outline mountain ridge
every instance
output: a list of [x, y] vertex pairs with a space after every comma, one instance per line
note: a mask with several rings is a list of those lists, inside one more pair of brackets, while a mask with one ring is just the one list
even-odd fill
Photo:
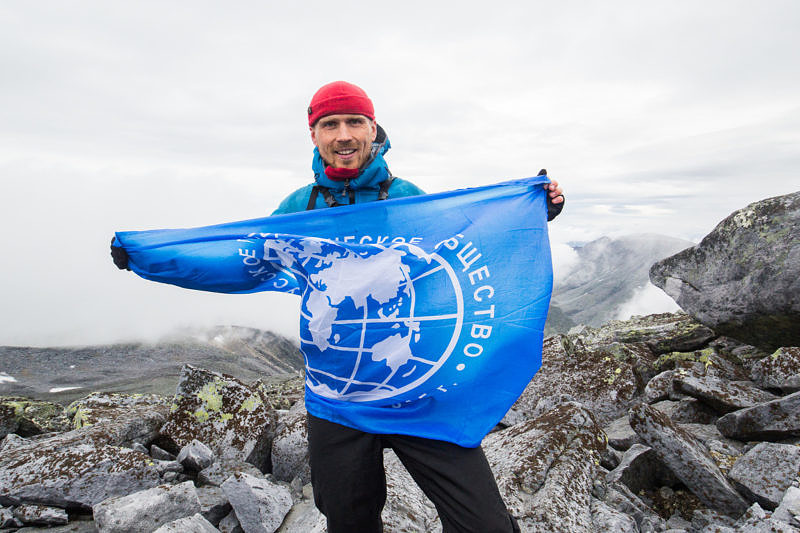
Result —
[[297, 345], [285, 337], [268, 331], [235, 326], [217, 326], [206, 330], [192, 329], [177, 331], [154, 343], [136, 342], [64, 347], [28, 347], [0, 346], [0, 367], [8, 378], [0, 382], [0, 394], [23, 396], [63, 403], [82, 397], [92, 391], [173, 394], [182, 364], [189, 363], [234, 376], [247, 381], [299, 373], [303, 367], [303, 359]]

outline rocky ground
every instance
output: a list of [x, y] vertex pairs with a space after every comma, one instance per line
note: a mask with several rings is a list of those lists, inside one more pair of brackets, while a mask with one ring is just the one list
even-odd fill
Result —
[[[800, 531], [800, 348], [785, 347], [771, 353], [722, 337], [685, 314], [661, 314], [608, 324], [600, 328], [583, 327], [545, 341], [544, 365], [505, 419], [483, 442], [504, 498], [525, 531], [620, 532]], [[49, 526], [48, 531], [178, 532], [237, 531], [323, 532], [324, 524], [311, 499], [301, 376], [289, 377], [277, 384], [248, 383], [217, 373], [185, 365], [175, 396], [94, 393], [67, 406], [18, 398], [3, 398], [0, 404], [0, 522], [0, 528], [30, 532]], [[387, 532], [440, 531], [436, 511], [389, 451], [386, 457], [389, 497], [384, 516]]]
[[[732, 215], [698, 246], [656, 265], [650, 275], [680, 298], [690, 314], [663, 314], [609, 322], [598, 328], [580, 326], [545, 340], [542, 368], [483, 445], [505, 501], [525, 532], [715, 533], [800, 532], [800, 348], [792, 341], [800, 330], [796, 282], [800, 277], [800, 193], [750, 206]], [[61, 532], [325, 532], [325, 520], [312, 505], [301, 375], [253, 383], [185, 364], [174, 395], [95, 393], [64, 406], [22, 397], [0, 398], [0, 530]], [[389, 495], [383, 516], [386, 532], [441, 532], [436, 511], [389, 450], [385, 457]], [[737, 277], [754, 294], [728, 301], [713, 281], [730, 284], [729, 294], [740, 295]], [[727, 270], [716, 267], [723, 261], [736, 263]], [[770, 260], [765, 249], [780, 255]]]

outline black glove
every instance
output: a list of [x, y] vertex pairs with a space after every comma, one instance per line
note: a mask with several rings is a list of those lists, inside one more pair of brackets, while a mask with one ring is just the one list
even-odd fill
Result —
[[[555, 217], [559, 215], [563, 209], [565, 203], [565, 199], [564, 195], [558, 195], [562, 197], [562, 202], [555, 204], [551, 201], [554, 199], [549, 196], [549, 190], [546, 195], [547, 203], [547, 222], [552, 221]], [[546, 169], [541, 169], [537, 176], [547, 175]]]
[[112, 237], [111, 244], [111, 253], [112, 259], [115, 265], [121, 270], [130, 270], [128, 263], [129, 263], [129, 257], [127, 253], [124, 248], [118, 246], [114, 246], [115, 241], [115, 237]]

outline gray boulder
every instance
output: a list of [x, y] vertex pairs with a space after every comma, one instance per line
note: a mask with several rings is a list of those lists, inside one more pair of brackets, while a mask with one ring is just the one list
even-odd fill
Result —
[[800, 437], [800, 391], [781, 398], [727, 414], [719, 419], [716, 424], [721, 433], [728, 437], [740, 440], [779, 440], [794, 437]]
[[291, 495], [288, 489], [264, 479], [257, 478], [244, 473], [235, 473], [222, 484], [222, 488], [231, 504], [241, 527], [248, 533], [272, 533], [276, 531], [291, 508], [293, 503]]
[[699, 423], [704, 424], [713, 423], [719, 418], [717, 413], [708, 405], [694, 398], [686, 398], [678, 401], [664, 400], [653, 404], [653, 407], [665, 413], [673, 421], [679, 423]]
[[691, 527], [690, 531], [700, 531], [708, 533], [718, 533], [716, 527], [721, 532], [726, 532], [730, 530], [724, 528], [729, 528], [734, 532], [737, 524], [736, 519], [711, 509], [696, 509], [692, 512]]
[[22, 527], [22, 522], [15, 517], [12, 508], [0, 507], [0, 529], [8, 529]]
[[63, 445], [64, 440], [57, 437], [44, 442], [39, 442], [5, 451], [0, 457], [0, 505], [14, 505], [28, 503], [47, 505], [66, 508], [76, 507], [88, 509], [97, 503], [110, 497], [133, 493], [157, 485], [161, 480], [158, 468], [148, 456], [125, 448], [87, 443]]
[[[622, 344], [617, 348], [643, 348], [656, 355], [674, 352], [686, 352], [703, 348], [715, 337], [715, 332], [685, 313], [666, 313], [643, 316], [636, 316], [624, 321], [611, 321], [598, 328], [586, 328], [576, 335], [584, 345], [593, 349], [606, 349], [613, 352], [616, 344]], [[646, 356], [646, 352], [639, 351], [640, 355]]]
[[612, 483], [608, 485], [602, 500], [611, 507], [633, 518], [640, 532], [661, 532], [666, 530], [666, 522], [649, 507], [625, 485], [621, 483]]
[[270, 451], [276, 427], [277, 417], [261, 388], [246, 385], [233, 377], [184, 365], [173, 404], [167, 421], [161, 429], [161, 434], [170, 440], [179, 449], [196, 439], [204, 443], [220, 458], [235, 458], [249, 462], [264, 472], [269, 470]]
[[215, 459], [213, 452], [204, 444], [198, 440], [195, 439], [181, 449], [176, 459], [176, 461], [183, 465], [187, 469], [196, 472], [198, 472], [210, 466], [214, 463]]
[[150, 456], [157, 460], [168, 461], [176, 461], [176, 455], [172, 454], [165, 450], [154, 444], [150, 448]]
[[535, 419], [489, 435], [484, 440], [484, 449], [490, 465], [497, 478], [498, 486], [511, 514], [517, 518], [523, 531], [548, 531], [593, 532], [592, 525], [591, 495], [600, 453], [605, 446], [605, 438], [592, 413], [580, 404], [572, 402], [562, 405]]
[[800, 191], [754, 203], [730, 215], [697, 245], [654, 264], [649, 272], [651, 281], [666, 292], [685, 310], [721, 335], [726, 335], [761, 348], [773, 350], [779, 347], [800, 345], [800, 299], [796, 298], [800, 291]]
[[674, 370], [667, 370], [655, 376], [646, 384], [644, 392], [644, 399], [647, 403], [652, 404], [664, 400], [669, 400], [673, 389], [673, 380]]
[[667, 416], [655, 409], [644, 404], [639, 404], [631, 409], [629, 415], [631, 425], [645, 443], [652, 447], [663, 463], [706, 505], [732, 516], [740, 516], [747, 508], [747, 503], [730, 484], [709, 455], [705, 447], [691, 435], [670, 420]]
[[180, 518], [194, 515], [200, 511], [200, 505], [196, 491], [192, 483], [189, 481], [173, 486], [164, 485], [124, 496], [105, 500], [93, 506], [93, 515], [98, 528], [104, 533], [150, 533], [159, 527]]
[[677, 483], [675, 475], [662, 463], [657, 455], [650, 447], [639, 444], [634, 444], [625, 453], [619, 465], [606, 475], [607, 483], [613, 483], [617, 482], [625, 484], [632, 492], [637, 493], [646, 489], [651, 489], [663, 486], [671, 486]]
[[272, 473], [276, 479], [288, 482], [295, 478], [299, 478], [303, 484], [310, 483], [310, 471], [306, 421], [307, 414], [303, 402], [298, 402], [285, 414], [280, 417], [272, 448]]
[[789, 525], [774, 518], [764, 511], [758, 503], [754, 503], [736, 523], [737, 527], [734, 533], [798, 533], [797, 529]]
[[219, 533], [219, 530], [214, 526], [200, 514], [195, 515], [178, 519], [168, 523], [156, 529], [153, 533]]
[[99, 533], [93, 521], [72, 521], [65, 525], [51, 526], [30, 526], [17, 530], [17, 533]]
[[196, 488], [196, 492], [200, 503], [200, 514], [213, 525], [216, 527], [224, 517], [228, 515], [232, 509], [227, 497], [224, 492], [220, 487], [204, 487]]
[[201, 486], [212, 486], [219, 487], [233, 474], [238, 472], [245, 473], [254, 477], [263, 478], [264, 474], [261, 471], [251, 464], [235, 458], [229, 458], [218, 460], [208, 467], [198, 473], [197, 480]]
[[761, 442], [737, 460], [729, 473], [729, 477], [739, 490], [743, 494], [766, 509], [773, 510], [777, 508], [786, 491], [791, 485], [800, 483], [798, 476], [800, 472], [800, 447], [775, 443]]
[[627, 416], [623, 416], [615, 420], [603, 427], [603, 430], [607, 437], [608, 445], [617, 450], [624, 451], [628, 449], [635, 444], [641, 443], [641, 439], [631, 427]]
[[677, 390], [700, 400], [722, 413], [726, 413], [776, 399], [774, 395], [746, 383], [730, 382], [726, 380], [709, 376], [702, 377], [677, 373], [674, 379], [674, 385]]
[[616, 510], [604, 502], [593, 497], [591, 504], [592, 522], [595, 531], [607, 533], [639, 533], [640, 530], [634, 518], [629, 515]]
[[778, 389], [788, 393], [800, 391], [800, 347], [781, 347], [770, 356], [759, 359], [751, 368], [751, 377], [760, 387], [770, 389]]
[[31, 441], [18, 435], [13, 433], [6, 435], [6, 437], [0, 441], [0, 453], [15, 448], [22, 447], [28, 445]]
[[[276, 533], [325, 533], [327, 530], [327, 523], [325, 517], [319, 512], [309, 494], [309, 498], [296, 503], [295, 504], [285, 518], [284, 521]], [[385, 530], [390, 531], [386, 527]]]
[[153, 394], [134, 394], [99, 392], [94, 392], [89, 395], [73, 402], [65, 409], [65, 413], [70, 419], [74, 429], [103, 422], [108, 422], [128, 413], [133, 409], [145, 408], [162, 412], [169, 406], [169, 401], [166, 397]]
[[780, 504], [773, 514], [773, 518], [787, 523], [796, 527], [800, 527], [800, 488], [794, 487], [789, 487], [786, 492]]
[[623, 453], [608, 445], [600, 452], [600, 466], [606, 470], [610, 471], [618, 467], [623, 457]]
[[219, 530], [223, 533], [245, 533], [240, 524], [236, 515], [234, 511], [231, 511], [226, 517], [221, 520], [218, 526]]
[[48, 526], [55, 525], [62, 525], [68, 523], [68, 516], [66, 511], [61, 508], [36, 505], [21, 505], [14, 508], [13, 514], [18, 520], [25, 524], [42, 525]]

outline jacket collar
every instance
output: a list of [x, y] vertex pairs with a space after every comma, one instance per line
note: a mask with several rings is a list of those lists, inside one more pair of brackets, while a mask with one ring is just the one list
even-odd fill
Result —
[[[380, 183], [389, 177], [388, 166], [383, 156], [391, 147], [388, 137], [382, 127], [378, 125], [378, 134], [371, 148], [372, 155], [357, 177], [348, 181], [351, 189], [377, 188]], [[317, 184], [333, 190], [342, 190], [347, 182], [332, 180], [326, 176], [324, 170], [327, 165], [322, 158], [315, 146], [313, 154], [312, 166]]]

